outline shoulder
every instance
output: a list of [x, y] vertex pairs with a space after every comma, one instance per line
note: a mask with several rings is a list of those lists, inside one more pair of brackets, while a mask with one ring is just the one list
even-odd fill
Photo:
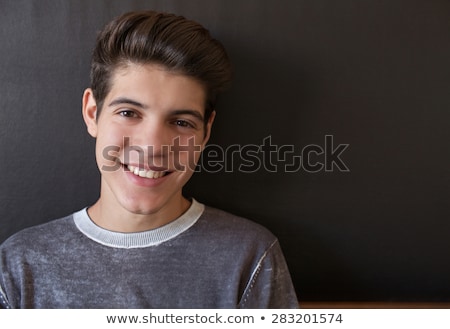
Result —
[[16, 233], [10, 237], [0, 245], [0, 250], [2, 253], [6, 251], [10, 253], [20, 253], [24, 248], [29, 250], [31, 245], [34, 249], [40, 246], [44, 247], [53, 243], [57, 240], [65, 239], [73, 230], [74, 225], [72, 220], [73, 216], [71, 215], [65, 217], [49, 221], [49, 222], [24, 229]]
[[239, 241], [242, 243], [247, 242], [262, 243], [268, 246], [274, 243], [278, 239], [266, 227], [252, 220], [213, 207], [205, 206], [205, 209], [198, 223], [202, 228], [207, 230], [211, 236], [219, 235], [221, 239], [227, 238]]

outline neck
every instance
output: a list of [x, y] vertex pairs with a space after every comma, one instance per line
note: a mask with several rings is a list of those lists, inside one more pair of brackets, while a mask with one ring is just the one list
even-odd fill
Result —
[[191, 202], [181, 196], [170, 201], [170, 204], [150, 212], [131, 211], [121, 206], [115, 199], [113, 203], [107, 201], [101, 197], [93, 206], [88, 209], [88, 215], [95, 224], [105, 229], [116, 232], [129, 233], [141, 232], [155, 229], [165, 225], [181, 216], [185, 212], [189, 209]]

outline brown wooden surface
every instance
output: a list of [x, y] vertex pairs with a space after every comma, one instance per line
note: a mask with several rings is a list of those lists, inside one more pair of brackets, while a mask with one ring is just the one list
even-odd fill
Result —
[[300, 308], [307, 309], [450, 309], [450, 303], [431, 303], [423, 302], [425, 303], [409, 302], [299, 302]]

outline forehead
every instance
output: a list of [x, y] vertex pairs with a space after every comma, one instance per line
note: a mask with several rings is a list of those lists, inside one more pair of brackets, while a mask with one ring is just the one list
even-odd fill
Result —
[[155, 108], [164, 108], [168, 107], [173, 108], [191, 108], [204, 111], [206, 100], [206, 88], [197, 80], [189, 76], [168, 70], [163, 66], [155, 64], [142, 64], [128, 63], [115, 69], [111, 77], [109, 92], [105, 98], [108, 99], [119, 97], [126, 97]]

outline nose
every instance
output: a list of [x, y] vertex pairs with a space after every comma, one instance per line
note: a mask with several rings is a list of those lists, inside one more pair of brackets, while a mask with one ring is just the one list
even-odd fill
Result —
[[138, 164], [142, 166], [155, 167], [167, 167], [168, 156], [170, 149], [172, 135], [170, 131], [163, 121], [156, 118], [142, 123], [138, 126], [134, 128], [128, 142], [126, 140], [124, 147], [126, 152], [130, 154], [131, 163]]

